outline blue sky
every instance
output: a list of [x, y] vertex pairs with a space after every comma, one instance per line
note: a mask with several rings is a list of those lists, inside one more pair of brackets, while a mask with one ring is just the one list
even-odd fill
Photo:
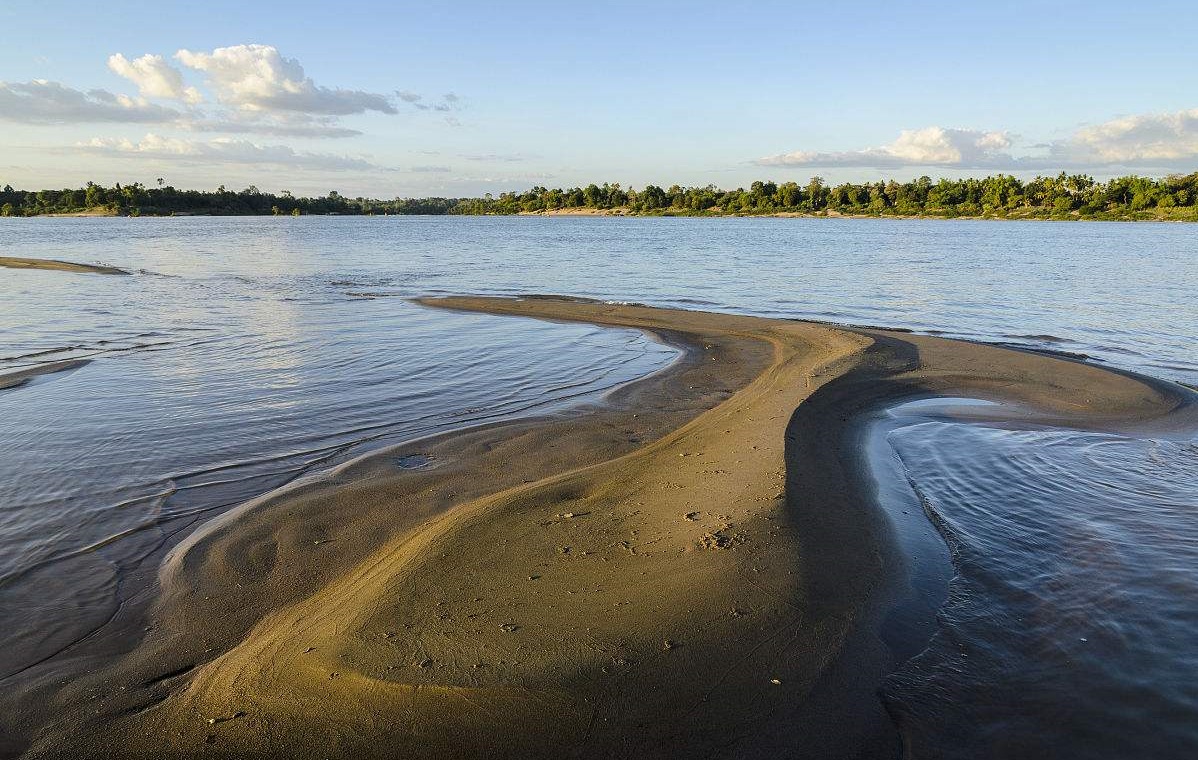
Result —
[[282, 189], [382, 196], [455, 195], [602, 181], [738, 186], [759, 178], [804, 180], [815, 174], [831, 179], [1080, 171], [1102, 176], [1132, 172], [1159, 174], [1198, 168], [1198, 2], [814, 3], [605, 2], [576, 7], [567, 3], [388, 3], [223, 2], [155, 4], [125, 2], [71, 3], [51, 1], [0, 6], [0, 182], [36, 188], [164, 179], [177, 186]]

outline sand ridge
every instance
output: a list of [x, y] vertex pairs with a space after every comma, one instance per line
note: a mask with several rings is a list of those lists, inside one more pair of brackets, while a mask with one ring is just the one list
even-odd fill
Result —
[[69, 272], [120, 275], [129, 275], [128, 271], [115, 267], [97, 264], [87, 264], [57, 260], [45, 259], [0, 256], [0, 267], [19, 269], [36, 269]]
[[[883, 331], [562, 299], [449, 298], [424, 301], [432, 306], [645, 329], [688, 348], [683, 362], [580, 417], [530, 421], [445, 437], [347, 466], [329, 480], [267, 497], [179, 546], [164, 565], [148, 639], [51, 701], [57, 714], [82, 716], [81, 703], [102, 717], [49, 723], [36, 732], [28, 755], [183, 756], [593, 757], [706, 755], [897, 756], [897, 737], [875, 696], [877, 681], [895, 665], [876, 630], [907, 571], [860, 471], [859, 420], [879, 406], [914, 395], [967, 394], [1023, 401], [1055, 421], [1114, 428], [1155, 423], [1194, 425], [1193, 394], [1174, 386], [1028, 352]], [[430, 457], [428, 471], [397, 473], [392, 463], [410, 449]], [[131, 686], [121, 695], [81, 702], [97, 684]]]
[[0, 390], [16, 388], [27, 384], [36, 378], [45, 375], [67, 372], [89, 364], [91, 359], [71, 359], [44, 363], [11, 372], [0, 374]]

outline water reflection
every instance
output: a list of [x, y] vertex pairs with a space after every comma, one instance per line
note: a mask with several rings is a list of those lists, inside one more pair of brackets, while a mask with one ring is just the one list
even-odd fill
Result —
[[[0, 676], [60, 650], [112, 616], [118, 581], [165, 542], [175, 540], [199, 520], [371, 446], [577, 402], [665, 365], [676, 353], [636, 332], [432, 312], [399, 299], [348, 300], [329, 277], [213, 276], [201, 279], [140, 277], [121, 293], [83, 279], [47, 280], [40, 301], [55, 300], [52, 319], [39, 301], [20, 313], [27, 323], [19, 338], [0, 350], [12, 367], [63, 356], [89, 356], [97, 360], [78, 371], [39, 378], [37, 382], [0, 395], [0, 615], [13, 622], [1, 634]], [[110, 306], [102, 321], [78, 301]], [[562, 350], [575, 342], [586, 350]], [[281, 300], [280, 293], [304, 296]]]

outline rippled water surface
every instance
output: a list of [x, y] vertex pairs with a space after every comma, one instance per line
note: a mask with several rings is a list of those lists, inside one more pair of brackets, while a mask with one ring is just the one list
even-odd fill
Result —
[[887, 435], [920, 502], [948, 542], [955, 570], [931, 645], [888, 680], [883, 691], [913, 757], [1189, 758], [1198, 756], [1198, 442], [1119, 436], [1104, 433], [964, 422], [908, 411]]
[[[681, 307], [900, 327], [1057, 351], [1198, 385], [1198, 228], [1186, 225], [878, 220], [724, 219], [306, 217], [302, 218], [0, 219], [0, 254], [114, 264], [137, 272], [132, 278], [0, 269], [0, 373], [75, 357], [92, 363], [0, 392], [0, 619], [17, 622], [0, 631], [0, 678], [58, 650], [111, 616], [125, 571], [211, 514], [376, 445], [597, 398], [608, 388], [666, 365], [676, 354], [636, 332], [427, 311], [403, 299], [422, 294], [548, 292]], [[980, 742], [1012, 725], [1052, 737], [1078, 734], [1077, 720], [1091, 727], [1084, 746], [1167, 749], [1165, 738], [1120, 746], [1120, 730], [1138, 721], [1198, 724], [1196, 654], [1194, 449], [1185, 443], [1119, 439], [1075, 432], [1012, 430], [932, 422], [903, 428], [892, 440], [907, 471], [952, 536], [960, 573], [935, 644], [888, 684], [888, 697], [917, 747], [940, 716]], [[1128, 704], [1128, 711], [1110, 720], [1095, 708], [1105, 700]], [[1050, 744], [1028, 744], [1003, 756], [1041, 756]], [[1047, 703], [1029, 688], [1049, 684]], [[1076, 712], [1059, 700], [1075, 693]], [[1028, 704], [1009, 714], [994, 706]], [[960, 681], [959, 700], [944, 684]]]
[[[215, 279], [243, 277], [280, 298], [301, 297], [342, 277], [346, 297], [376, 294], [549, 292], [705, 309], [900, 327], [1073, 352], [1155, 375], [1198, 384], [1198, 305], [1198, 227], [1181, 224], [951, 221], [945, 220], [427, 217], [304, 217], [300, 218], [7, 219], [0, 223], [0, 247], [10, 255], [95, 260], [183, 277], [210, 287]], [[95, 303], [59, 304], [54, 296], [76, 290], [59, 284], [38, 309], [73, 315]], [[3, 340], [21, 342], [28, 330], [5, 330]], [[23, 279], [5, 285], [5, 292], [22, 285]]]

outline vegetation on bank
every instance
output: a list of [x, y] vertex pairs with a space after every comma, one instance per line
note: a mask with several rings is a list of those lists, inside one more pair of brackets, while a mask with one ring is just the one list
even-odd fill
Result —
[[1161, 219], [1198, 221], [1198, 172], [1157, 179], [1130, 175], [1099, 183], [1087, 175], [1060, 175], [1024, 181], [1004, 174], [978, 179], [944, 179], [934, 182], [926, 175], [910, 182], [885, 181], [831, 185], [814, 176], [807, 184], [755, 182], [747, 189], [722, 190], [714, 186], [662, 188], [651, 184], [639, 190], [609, 183], [564, 189], [539, 188], [474, 198], [398, 198], [391, 200], [347, 198], [334, 191], [322, 197], [297, 197], [287, 191], [276, 194], [263, 192], [252, 186], [236, 192], [222, 186], [215, 191], [179, 190], [159, 180], [156, 188], [137, 183], [105, 187], [91, 183], [80, 189], [21, 191], [6, 185], [0, 193], [0, 216], [32, 216], [48, 214], [102, 213], [120, 215], [172, 215], [431, 214], [506, 215], [524, 213], [620, 213], [636, 215], [742, 215], [797, 214], [836, 215], [1148, 220]]

